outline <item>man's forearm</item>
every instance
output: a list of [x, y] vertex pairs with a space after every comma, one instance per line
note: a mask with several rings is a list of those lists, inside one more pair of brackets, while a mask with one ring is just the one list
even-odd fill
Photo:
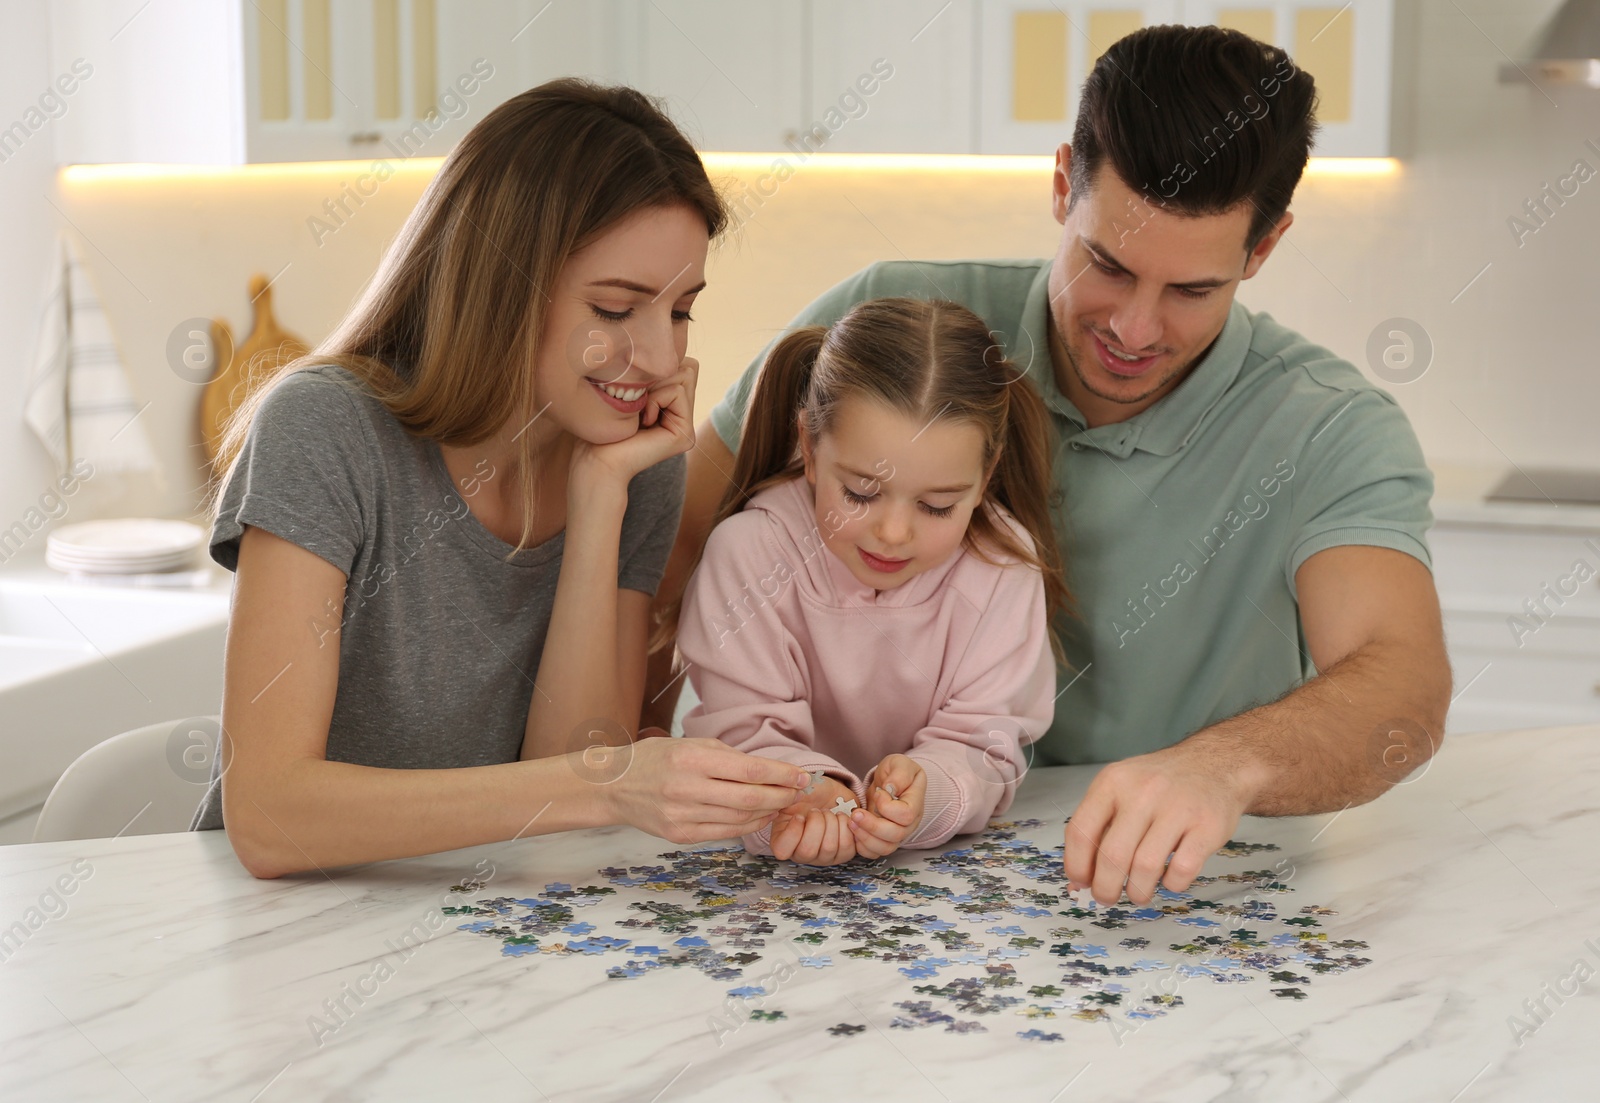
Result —
[[1265, 816], [1298, 815], [1335, 811], [1374, 799], [1421, 765], [1441, 745], [1450, 689], [1449, 665], [1443, 654], [1419, 655], [1413, 647], [1397, 642], [1381, 641], [1368, 644], [1280, 699], [1197, 732], [1170, 750], [1200, 756], [1207, 764], [1240, 780], [1248, 797], [1246, 813]]

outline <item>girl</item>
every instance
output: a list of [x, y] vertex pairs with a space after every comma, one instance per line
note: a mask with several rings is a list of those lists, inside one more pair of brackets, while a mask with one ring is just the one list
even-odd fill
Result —
[[814, 865], [881, 857], [901, 846], [928, 848], [981, 827], [1009, 804], [1024, 767], [1022, 746], [1040, 736], [1052, 718], [1056, 642], [1047, 625], [1069, 601], [1048, 508], [1050, 447], [1047, 411], [976, 315], [955, 303], [885, 298], [860, 304], [831, 327], [808, 327], [783, 337], [763, 364], [749, 408], [734, 476], [683, 603], [677, 642], [701, 702], [685, 718], [685, 731], [806, 769], [817, 781], [772, 824], [745, 836], [747, 849]]
[[717, 742], [652, 739], [632, 744], [641, 709], [649, 605], [678, 523], [697, 369], [685, 355], [690, 307], [703, 286], [708, 244], [727, 216], [692, 146], [651, 101], [635, 91], [561, 79], [520, 94], [489, 113], [445, 160], [352, 313], [314, 353], [284, 370], [234, 420], [224, 446], [211, 554], [237, 574], [227, 643], [222, 752], [194, 826], [225, 829], [244, 866], [259, 876], [439, 851], [559, 829], [625, 822], [682, 843], [754, 831], [792, 801], [807, 776], [791, 764], [747, 757]]

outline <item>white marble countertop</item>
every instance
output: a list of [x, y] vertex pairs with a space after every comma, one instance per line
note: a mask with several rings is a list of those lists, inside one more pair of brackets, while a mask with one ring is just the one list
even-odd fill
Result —
[[[1279, 853], [1211, 860], [1206, 874], [1274, 867], [1291, 890], [1276, 901], [1286, 918], [1308, 903], [1334, 909], [1320, 920], [1329, 939], [1363, 939], [1370, 966], [1312, 979], [1304, 1000], [1274, 999], [1265, 974], [1234, 985], [1182, 980], [1183, 1006], [1150, 1021], [1029, 1020], [1008, 1009], [983, 1016], [985, 1034], [890, 1027], [914, 984], [889, 964], [834, 955], [832, 968], [792, 968], [763, 1003], [787, 1016], [718, 1030], [733, 984], [756, 984], [775, 963], [796, 962], [798, 921], [781, 918], [743, 981], [718, 981], [693, 968], [660, 968], [633, 979], [606, 979], [620, 953], [504, 956], [498, 939], [460, 930], [439, 908], [462, 900], [534, 896], [552, 883], [606, 885], [600, 867], [660, 864], [671, 845], [623, 828], [529, 839], [418, 859], [258, 883], [238, 866], [221, 832], [0, 847], [0, 1097], [9, 1100], [362, 1100], [471, 1098], [578, 1100], [1115, 1100], [1485, 1100], [1593, 1098], [1600, 1001], [1600, 726], [1454, 737], [1424, 772], [1376, 802], [1331, 816], [1243, 822], [1238, 839], [1279, 845]], [[1017, 836], [1050, 848], [1094, 769], [1035, 770], [1007, 818], [1048, 821]], [[672, 897], [626, 886], [579, 915], [605, 932], [631, 914], [627, 902]], [[1011, 960], [1024, 986], [1060, 979], [1064, 958], [1051, 956], [1048, 942]], [[1045, 939], [1061, 913], [1047, 918], [1004, 917]], [[1202, 891], [1215, 902], [1245, 897], [1249, 888], [1218, 882]], [[1165, 957], [1168, 931], [1149, 924], [1150, 954]], [[1059, 1043], [1018, 1039], [1030, 1027], [1061, 1034]], [[437, 924], [437, 934], [407, 946], [405, 932]], [[474, 893], [448, 891], [474, 875], [489, 882]], [[960, 965], [941, 970], [940, 981], [985, 971]], [[851, 1037], [827, 1033], [841, 1021], [867, 1027]], [[668, 945], [675, 935], [646, 931], [641, 939]], [[1127, 933], [1089, 930], [1108, 946]], [[1544, 999], [1538, 1020], [1523, 1002]]]

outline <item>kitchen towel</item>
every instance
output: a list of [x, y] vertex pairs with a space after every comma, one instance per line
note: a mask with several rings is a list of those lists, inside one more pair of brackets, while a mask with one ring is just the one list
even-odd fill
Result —
[[77, 460], [86, 459], [96, 472], [157, 472], [157, 463], [139, 415], [144, 409], [136, 403], [104, 311], [87, 271], [69, 237], [62, 235], [51, 264], [37, 330], [33, 368], [24, 415], [26, 423], [40, 437], [62, 473]]

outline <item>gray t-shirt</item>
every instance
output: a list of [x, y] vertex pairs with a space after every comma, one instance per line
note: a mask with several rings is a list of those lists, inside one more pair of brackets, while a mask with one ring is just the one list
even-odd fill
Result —
[[[343, 617], [307, 626], [308, 640], [339, 648], [339, 679], [326, 749], [328, 760], [402, 769], [456, 768], [517, 761], [562, 562], [564, 533], [517, 553], [474, 518], [463, 495], [475, 492], [471, 483], [457, 492], [436, 442], [410, 434], [345, 368], [322, 366], [297, 372], [278, 382], [260, 407], [219, 505], [209, 547], [214, 560], [233, 571], [244, 526], [258, 526], [323, 558], [348, 576]], [[679, 455], [632, 478], [619, 546], [619, 587], [655, 594], [675, 537], [683, 501], [686, 461]], [[223, 827], [218, 766], [214, 763], [212, 780], [191, 826], [198, 831]]]

